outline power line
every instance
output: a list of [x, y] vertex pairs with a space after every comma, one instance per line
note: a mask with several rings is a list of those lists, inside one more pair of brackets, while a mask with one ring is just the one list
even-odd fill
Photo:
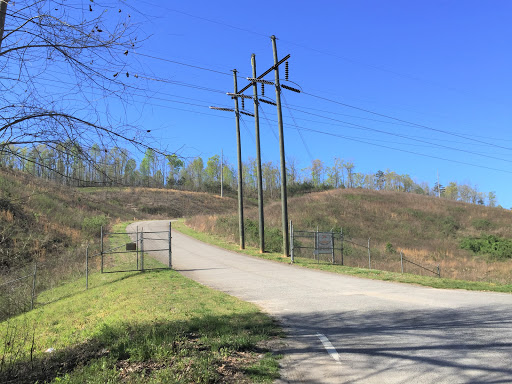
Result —
[[404, 135], [389, 132], [382, 130], [377, 129], [368, 127], [358, 124], [348, 122], [328, 117], [324, 117], [320, 115], [316, 114], [310, 112], [302, 111], [304, 113], [325, 118], [331, 120], [336, 121], [353, 126], [354, 128], [359, 129], [371, 131], [383, 134], [388, 135], [404, 138], [410, 140], [424, 143], [447, 149], [471, 154], [507, 162], [512, 162], [512, 160], [508, 160], [500, 158], [494, 156], [486, 155], [471, 151], [452, 147], [441, 144], [433, 143], [428, 141], [415, 138]]
[[136, 55], [154, 59], [162, 61], [180, 65], [193, 68], [211, 72], [229, 76], [232, 76], [232, 74], [212, 69], [190, 64], [168, 59], [155, 56], [141, 53], [137, 52], [131, 52]]
[[294, 124], [297, 129], [297, 131], [299, 134], [301, 140], [311, 161], [313, 161], [313, 157], [305, 141], [301, 131], [298, 128], [297, 124], [293, 115], [291, 112], [290, 108], [289, 108], [285, 97], [283, 92], [283, 100], [287, 109], [288, 109], [291, 117]]
[[308, 128], [302, 128], [304, 130], [330, 136], [337, 137], [374, 146], [393, 150], [411, 154], [419, 156], [441, 160], [459, 164], [471, 166], [480, 168], [502, 172], [507, 173], [512, 173], [512, 171], [475, 164], [465, 162], [457, 160], [454, 160], [432, 155], [429, 155], [421, 153], [398, 148], [391, 147], [383, 145], [380, 145], [357, 139], [341, 135]]
[[459, 134], [434, 128], [419, 124], [411, 122], [401, 119], [362, 108], [354, 106], [331, 99], [316, 95], [306, 92], [302, 92], [306, 95], [326, 101], [344, 106], [350, 108], [358, 110], [379, 116], [388, 118], [397, 121], [410, 124], [416, 127], [449, 135], [477, 142], [491, 146], [508, 150], [512, 150], [512, 148], [498, 145], [486, 142], [481, 140], [475, 139]]

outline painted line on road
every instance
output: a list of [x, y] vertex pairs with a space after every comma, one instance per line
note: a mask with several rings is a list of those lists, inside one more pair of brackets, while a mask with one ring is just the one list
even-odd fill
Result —
[[341, 363], [341, 359], [335, 348], [326, 336], [322, 334], [318, 333], [315, 335], [319, 338], [323, 345], [326, 350], [333, 359], [338, 362]]

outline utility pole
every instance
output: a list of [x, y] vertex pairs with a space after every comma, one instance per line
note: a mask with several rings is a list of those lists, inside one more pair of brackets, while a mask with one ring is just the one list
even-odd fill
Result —
[[279, 68], [277, 51], [276, 38], [273, 34], [271, 37], [273, 49], [275, 82], [276, 98], [279, 132], [280, 157], [281, 167], [281, 189], [282, 211], [282, 222], [283, 244], [283, 252], [284, 256], [288, 256], [289, 254], [288, 221], [287, 194], [286, 166], [285, 157], [284, 136], [282, 114], [280, 94], [281, 93], [281, 89], [279, 81]]
[[[240, 117], [238, 101], [238, 97], [234, 96], [233, 98], [235, 103], [236, 130], [237, 140], [237, 149], [238, 171], [238, 200], [239, 222], [240, 244], [240, 249], [245, 249], [244, 219], [243, 210], [242, 172], [241, 146], [240, 131], [240, 124], [239, 119]], [[234, 95], [238, 94], [237, 87], [237, 69], [233, 70], [234, 86]]]
[[[235, 109], [210, 106], [209, 109], [231, 112], [235, 112], [236, 124], [237, 146], [238, 176], [238, 200], [239, 222], [240, 245], [240, 249], [245, 249], [245, 239], [244, 222], [243, 207], [242, 172], [241, 147], [240, 132], [240, 126], [239, 122], [240, 114], [244, 114], [253, 117], [254, 114], [239, 110], [238, 101], [238, 97], [251, 98], [253, 97], [242, 95], [237, 92], [237, 71], [233, 69], [234, 79], [234, 93], [227, 93], [235, 102]], [[223, 178], [221, 184], [223, 183]]]
[[[257, 168], [257, 176], [258, 198], [259, 220], [259, 227], [260, 253], [264, 253], [265, 249], [264, 230], [264, 214], [263, 201], [262, 178], [260, 143], [259, 118], [259, 105], [257, 87], [257, 83], [253, 81], [253, 96], [254, 106], [255, 128], [256, 146]], [[251, 58], [252, 70], [252, 74], [253, 78], [257, 78], [256, 71], [256, 63], [255, 54], [252, 54]]]
[[[289, 250], [290, 246], [288, 232], [287, 188], [283, 125], [280, 95], [281, 89], [289, 90], [301, 94], [300, 90], [289, 86], [280, 84], [278, 67], [290, 58], [289, 54], [278, 61], [277, 55], [276, 40], [275, 36], [271, 36], [273, 45], [274, 61], [274, 65], [257, 77], [256, 72], [255, 55], [252, 56], [253, 70], [253, 78], [246, 78], [251, 82], [239, 91], [237, 87], [236, 70], [234, 70], [234, 75], [235, 93], [226, 93], [235, 100], [235, 109], [217, 107], [209, 106], [210, 109], [235, 112], [237, 129], [238, 156], [239, 200], [241, 247], [243, 249], [244, 242], [243, 237], [243, 208], [241, 204], [242, 197], [241, 170], [240, 131], [239, 124], [239, 119], [241, 113], [256, 118], [257, 153], [259, 158], [260, 149], [258, 113], [258, 108], [260, 102], [277, 106], [278, 113], [279, 135], [281, 166], [281, 189], [282, 211], [283, 249], [284, 256], [289, 256]], [[260, 250], [264, 252], [264, 233], [263, 202], [261, 174], [261, 159], [258, 159], [258, 193], [261, 199], [259, 197], [260, 221]], [[256, 88], [257, 83], [272, 85], [275, 85], [276, 91], [276, 104], [272, 101], [262, 98], [258, 98]], [[254, 99], [255, 109], [255, 114], [247, 112], [238, 108], [238, 98], [245, 98]], [[275, 74], [275, 82], [262, 79], [273, 71]], [[253, 85], [254, 96], [247, 96], [242, 93]], [[285, 72], [285, 80], [288, 80], [288, 65]]]

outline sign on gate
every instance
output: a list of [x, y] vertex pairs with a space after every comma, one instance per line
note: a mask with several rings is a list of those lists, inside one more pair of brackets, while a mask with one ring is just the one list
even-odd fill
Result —
[[334, 249], [334, 236], [332, 232], [316, 232], [315, 241], [315, 248], [314, 253], [315, 255], [324, 254], [332, 254]]

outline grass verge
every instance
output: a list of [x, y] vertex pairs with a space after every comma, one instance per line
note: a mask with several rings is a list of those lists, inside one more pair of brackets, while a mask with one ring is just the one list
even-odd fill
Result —
[[[432, 277], [409, 274], [359, 268], [336, 265], [324, 264], [319, 264], [314, 260], [303, 258], [295, 258], [295, 265], [320, 270], [347, 275], [378, 280], [389, 281], [427, 286], [436, 288], [447, 289], [458, 289], [512, 293], [512, 284], [503, 284], [471, 281]], [[240, 250], [238, 245], [218, 236], [197, 231], [185, 225], [182, 220], [173, 223], [173, 228], [185, 234], [202, 241], [228, 250], [283, 263], [290, 263], [290, 258], [284, 257], [279, 253], [267, 253], [261, 254], [257, 248], [247, 246], [245, 250]]]
[[[95, 273], [89, 276], [89, 290], [85, 290], [85, 279], [69, 282], [39, 295], [38, 302], [47, 304], [0, 324], [0, 377], [0, 383], [32, 383], [36, 382], [69, 383], [159, 383], [163, 382], [184, 383], [231, 383], [271, 382], [278, 377], [278, 358], [265, 347], [272, 339], [281, 335], [280, 328], [253, 305], [205, 287], [168, 269], [148, 272], [130, 272], [106, 274]], [[123, 225], [114, 230], [119, 232]]]

